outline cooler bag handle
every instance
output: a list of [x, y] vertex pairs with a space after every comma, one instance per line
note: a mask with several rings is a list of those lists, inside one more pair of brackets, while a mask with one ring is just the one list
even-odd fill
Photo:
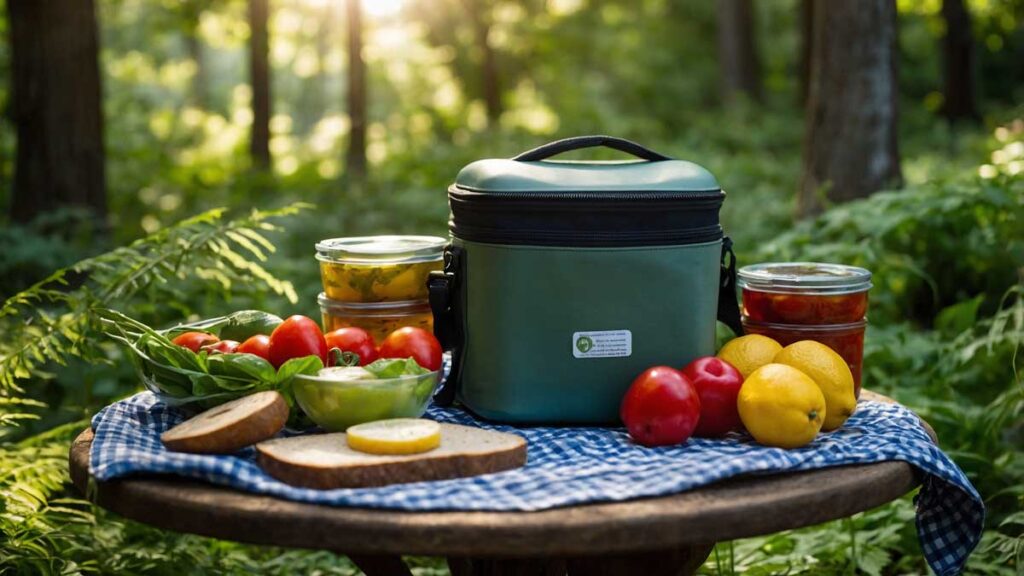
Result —
[[[462, 248], [450, 244], [445, 249], [443, 270], [431, 272], [427, 282], [430, 304], [434, 321], [434, 332], [444, 350], [451, 352], [451, 363], [447, 378], [434, 395], [433, 402], [440, 406], [449, 406], [454, 402], [462, 367], [462, 349], [465, 340], [459, 294], [459, 277], [465, 253]], [[731, 328], [737, 336], [744, 334], [736, 294], [736, 260], [730, 237], [724, 237], [721, 256], [717, 318]]]
[[431, 271], [427, 282], [429, 301], [434, 321], [434, 332], [443, 349], [452, 353], [448, 374], [440, 388], [435, 393], [433, 399], [436, 405], [449, 406], [454, 400], [462, 363], [462, 348], [464, 341], [462, 330], [461, 306], [456, 303], [458, 291], [458, 273], [464, 252], [461, 247], [449, 245], [445, 248], [443, 271]]
[[568, 151], [603, 146], [627, 153], [649, 161], [660, 161], [672, 159], [629, 140], [606, 135], [588, 135], [561, 139], [527, 151], [516, 156], [511, 160], [527, 162], [543, 160]]
[[739, 308], [736, 296], [736, 258], [732, 248], [732, 239], [725, 235], [723, 239], [721, 259], [717, 319], [725, 324], [734, 332], [737, 337], [744, 334]]

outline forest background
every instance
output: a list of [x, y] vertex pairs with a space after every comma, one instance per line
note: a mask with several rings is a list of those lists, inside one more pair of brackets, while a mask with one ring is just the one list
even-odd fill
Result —
[[[1020, 0], [719, 0], [75, 0], [5, 0], [0, 23], [0, 369], [0, 573], [180, 573], [182, 565], [204, 573], [356, 573], [346, 558], [323, 552], [262, 548], [161, 531], [120, 518], [88, 504], [67, 482], [66, 449], [96, 410], [141, 388], [122, 352], [99, 336], [93, 311], [110, 305], [155, 326], [252, 307], [317, 317], [318, 274], [312, 246], [321, 237], [387, 233], [446, 234], [446, 188], [462, 165], [483, 157], [506, 157], [558, 137], [594, 133], [615, 134], [708, 167], [728, 193], [722, 218], [742, 264], [777, 259], [809, 259], [863, 265], [875, 272], [865, 359], [865, 386], [896, 398], [926, 418], [987, 501], [986, 533], [967, 570], [979, 574], [1024, 574], [1024, 390], [1018, 353], [1024, 341], [1024, 5]], [[718, 545], [702, 574], [843, 573], [926, 574], [914, 527], [912, 495], [884, 507], [826, 525]], [[442, 560], [412, 559], [419, 574], [446, 574]]]

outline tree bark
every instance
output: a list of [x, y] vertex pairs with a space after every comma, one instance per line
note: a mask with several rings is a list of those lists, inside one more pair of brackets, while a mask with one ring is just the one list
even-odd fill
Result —
[[863, 197], [883, 188], [898, 185], [901, 179], [897, 140], [896, 31], [895, 0], [867, 0], [849, 1], [815, 0], [811, 77], [803, 151], [803, 168], [798, 200], [798, 213], [803, 217], [821, 212], [828, 202], [840, 202]]
[[198, 29], [198, 21], [186, 34], [185, 40], [186, 48], [190, 58], [195, 63], [196, 69], [191, 81], [191, 98], [195, 106], [202, 108], [207, 108], [207, 80], [203, 49]]
[[737, 93], [742, 93], [755, 100], [761, 100], [761, 66], [754, 39], [754, 20], [752, 0], [718, 0], [716, 4], [717, 8], [717, 40], [721, 91], [723, 99], [728, 102], [735, 99]]
[[813, 0], [800, 0], [800, 7], [799, 24], [800, 28], [799, 41], [799, 54], [798, 65], [799, 85], [798, 104], [802, 107], [806, 106], [809, 92], [813, 36]]
[[499, 122], [503, 109], [501, 98], [501, 88], [496, 53], [490, 41], [491, 24], [490, 11], [486, 2], [482, 0], [463, 0], [473, 26], [477, 49], [479, 53], [481, 67], [480, 88], [484, 101], [489, 126], [495, 126]]
[[66, 2], [59, 0], [7, 0], [12, 58], [12, 115], [17, 134], [17, 148], [11, 210], [13, 221], [26, 222], [43, 212], [62, 206], [85, 207], [100, 219], [105, 218], [107, 212], [100, 79], [98, 59], [98, 34], [93, 0]]
[[971, 18], [963, 0], [943, 0], [941, 12], [946, 24], [946, 32], [942, 40], [944, 95], [942, 114], [950, 121], [979, 119], [975, 95], [974, 60], [974, 42]]
[[269, 169], [271, 165], [271, 156], [269, 147], [270, 133], [271, 99], [268, 22], [269, 16], [269, 0], [249, 0], [248, 15], [251, 36], [249, 44], [250, 54], [250, 69], [253, 119], [250, 137], [250, 152], [253, 164], [257, 168], [263, 170]]
[[335, 14], [333, 5], [328, 4], [323, 7], [322, 18], [317, 29], [316, 41], [317, 72], [314, 79], [312, 107], [318, 119], [322, 118], [326, 111], [327, 103], [327, 78], [326, 65], [330, 49], [330, 39], [333, 34], [332, 25]]
[[182, 16], [182, 32], [188, 57], [194, 62], [196, 69], [191, 81], [189, 98], [192, 104], [200, 108], [207, 108], [207, 79], [203, 48], [199, 30], [201, 13], [206, 6], [204, 0], [183, 0], [178, 3]]
[[362, 52], [363, 43], [362, 36], [362, 17], [360, 0], [346, 0], [348, 37], [349, 66], [348, 73], [348, 112], [350, 120], [349, 144], [346, 156], [346, 165], [349, 181], [359, 185], [365, 180], [366, 170], [367, 93], [366, 78], [366, 68]]

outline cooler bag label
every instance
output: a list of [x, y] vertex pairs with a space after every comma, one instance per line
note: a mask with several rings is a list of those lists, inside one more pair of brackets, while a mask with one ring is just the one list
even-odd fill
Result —
[[632, 352], [632, 336], [630, 330], [611, 330], [604, 331], [574, 332], [572, 339], [572, 350], [574, 358], [629, 357]]

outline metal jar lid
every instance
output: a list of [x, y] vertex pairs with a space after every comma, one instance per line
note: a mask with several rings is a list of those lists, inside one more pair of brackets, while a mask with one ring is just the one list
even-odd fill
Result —
[[323, 240], [315, 244], [318, 260], [332, 262], [347, 262], [380, 264], [385, 263], [408, 263], [441, 260], [447, 239], [434, 236], [400, 235], [373, 236], [337, 238]]
[[779, 262], [758, 264], [741, 267], [737, 274], [737, 280], [740, 287], [756, 291], [778, 293], [834, 295], [868, 291], [872, 287], [871, 272], [863, 268], [838, 264], [807, 262]]

